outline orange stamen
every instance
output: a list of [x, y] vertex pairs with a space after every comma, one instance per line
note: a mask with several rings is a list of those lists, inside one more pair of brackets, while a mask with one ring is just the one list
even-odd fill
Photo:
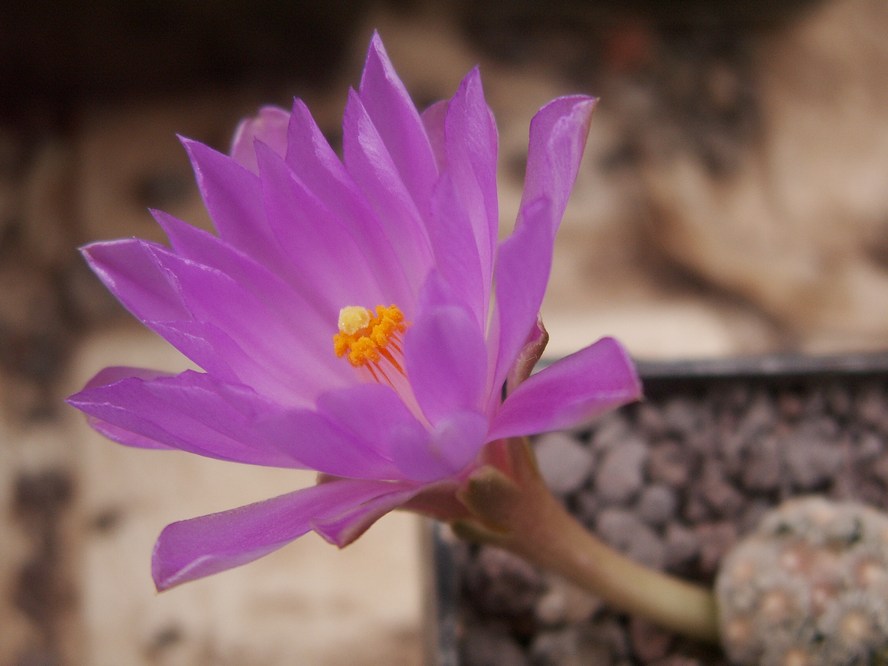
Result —
[[374, 314], [368, 309], [360, 306], [347, 306], [339, 312], [339, 330], [333, 337], [334, 352], [339, 357], [346, 357], [351, 365], [357, 368], [366, 367], [375, 380], [379, 381], [378, 373], [387, 383], [392, 384], [380, 364], [386, 362], [401, 375], [405, 374], [401, 364], [396, 357], [402, 357], [401, 336], [408, 325], [401, 310], [395, 305], [385, 306], [377, 305]]

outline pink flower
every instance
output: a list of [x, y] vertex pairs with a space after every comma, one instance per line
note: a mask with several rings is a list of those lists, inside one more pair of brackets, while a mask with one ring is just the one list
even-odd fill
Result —
[[[296, 99], [291, 112], [269, 107], [240, 125], [229, 157], [184, 139], [206, 205], [219, 235], [208, 234], [160, 211], [153, 213], [169, 237], [170, 247], [138, 239], [96, 243], [83, 250], [94, 271], [129, 311], [205, 370], [174, 375], [134, 368], [106, 368], [68, 401], [87, 414], [94, 429], [123, 445], [178, 450], [241, 463], [317, 470], [322, 475], [316, 486], [233, 510], [171, 524], [160, 535], [153, 555], [153, 576], [159, 590], [252, 561], [313, 530], [340, 547], [352, 541], [385, 512], [409, 503], [446, 517], [457, 485], [482, 463], [486, 443], [575, 425], [639, 395], [639, 382], [622, 347], [606, 338], [520, 382], [541, 332], [536, 322], [551, 266], [554, 237], [579, 165], [595, 100], [579, 96], [556, 99], [541, 110], [531, 124], [526, 182], [516, 229], [506, 241], [497, 243], [496, 130], [476, 69], [468, 74], [453, 98], [418, 114], [377, 36], [373, 36], [359, 90], [351, 92], [344, 114], [342, 160], [333, 153], [302, 101]], [[507, 399], [502, 389], [512, 372]]]

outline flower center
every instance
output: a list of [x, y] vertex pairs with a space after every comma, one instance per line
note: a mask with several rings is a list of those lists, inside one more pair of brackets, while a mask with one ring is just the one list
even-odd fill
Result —
[[375, 380], [383, 379], [391, 383], [384, 366], [388, 365], [403, 376], [404, 371], [399, 360], [402, 356], [401, 337], [407, 326], [402, 311], [395, 305], [386, 306], [378, 305], [375, 309], [375, 314], [368, 309], [361, 306], [346, 306], [339, 311], [338, 332], [333, 336], [334, 352], [339, 357], [346, 357], [351, 365], [357, 368], [364, 367], [368, 369]]

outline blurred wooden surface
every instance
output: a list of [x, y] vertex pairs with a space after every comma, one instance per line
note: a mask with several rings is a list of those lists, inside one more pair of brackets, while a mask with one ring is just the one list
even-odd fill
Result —
[[888, 347], [888, 123], [885, 116], [888, 6], [880, 0], [797, 1], [775, 14], [748, 0], [732, 13], [712, 15], [712, 3], [674, 2], [665, 14], [640, 0], [628, 12], [566, 0], [540, 18], [534, 4], [490, 2], [304, 3], [292, 10], [266, 1], [248, 18], [235, 4], [221, 3], [212, 14], [167, 3], [100, 3], [91, 18], [70, 4], [33, 3], [0, 25], [0, 428], [0, 664], [409, 664], [421, 661], [417, 525], [410, 516], [391, 516], [342, 553], [310, 537], [247, 567], [156, 596], [149, 578], [150, 544], [165, 523], [280, 493], [310, 482], [310, 477], [118, 447], [93, 434], [61, 399], [106, 364], [181, 368], [185, 361], [130, 320], [87, 271], [74, 248], [86, 241], [131, 236], [161, 239], [146, 209], [156, 206], [200, 225], [208, 225], [176, 132], [224, 149], [239, 118], [267, 102], [286, 105], [292, 95], [304, 96], [335, 143], [347, 85], [355, 85], [371, 27], [378, 27], [396, 65], [420, 105], [450, 95], [467, 69], [480, 62], [487, 96], [499, 120], [502, 224], [509, 226], [519, 203], [529, 119], [539, 106], [557, 95], [581, 91], [601, 95], [583, 167], [559, 239], [545, 313], [553, 355], [568, 353], [604, 334], [616, 334], [640, 357], [676, 358], [778, 351], [850, 351]]

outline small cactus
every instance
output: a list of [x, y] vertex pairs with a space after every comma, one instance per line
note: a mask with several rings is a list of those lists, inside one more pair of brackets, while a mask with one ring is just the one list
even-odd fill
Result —
[[789, 501], [765, 516], [757, 530], [738, 544], [723, 560], [716, 583], [721, 636], [726, 653], [738, 665], [787, 666], [888, 665], [888, 516], [871, 508], [851, 502], [831, 502], [818, 496]]

